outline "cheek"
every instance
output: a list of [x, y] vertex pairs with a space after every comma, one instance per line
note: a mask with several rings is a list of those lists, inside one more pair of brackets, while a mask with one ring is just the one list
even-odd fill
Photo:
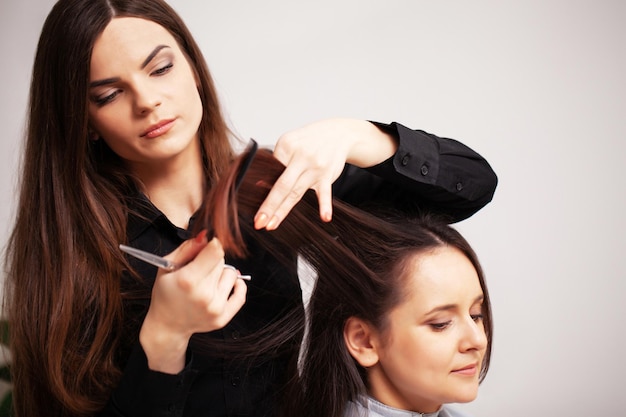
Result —
[[164, 111], [170, 115], [175, 115], [185, 120], [185, 125], [189, 130], [188, 134], [195, 134], [200, 124], [203, 114], [203, 105], [201, 100], [199, 91], [196, 85], [195, 80], [191, 72], [184, 72], [180, 71], [176, 76], [162, 91], [164, 97], [168, 98]]
[[101, 136], [107, 139], [116, 139], [120, 134], [120, 132], [127, 131], [128, 128], [125, 122], [126, 118], [122, 117], [122, 113], [120, 110], [122, 103], [113, 103], [116, 105], [111, 105], [95, 110], [91, 110], [89, 114], [89, 122], [91, 127]]
[[97, 116], [90, 118], [90, 126], [99, 134], [99, 140], [104, 141], [112, 151], [123, 158], [127, 157], [132, 142], [131, 135], [134, 129], [129, 120], [128, 116], [124, 117], [114, 109], [107, 109], [107, 111], [98, 113]]
[[404, 369], [410, 369], [421, 368], [428, 364], [429, 350], [424, 344], [420, 337], [409, 330], [405, 330], [396, 331], [394, 339], [389, 339], [383, 347], [384, 354], [381, 357], [381, 361], [389, 363], [396, 367], [398, 372]]
[[438, 351], [436, 346], [431, 345], [423, 340], [405, 337], [396, 339], [386, 347], [384, 356], [380, 358], [380, 364], [388, 379], [398, 392], [407, 399], [430, 397], [438, 386], [443, 386], [447, 373], [447, 364], [442, 361], [442, 352]]
[[184, 92], [183, 102], [184, 104], [192, 115], [197, 118], [201, 117], [202, 113], [202, 102], [200, 96], [199, 90], [194, 81], [193, 78], [189, 78], [184, 84], [180, 90], [180, 92]]
[[450, 363], [454, 355], [454, 350], [442, 335], [433, 333], [429, 331], [420, 331], [421, 329], [416, 329], [412, 330], [405, 330], [401, 337], [396, 338], [392, 343], [393, 349], [391, 350], [399, 361], [400, 366], [404, 365], [409, 369], [413, 369], [428, 373], [447, 371]]
[[171, 93], [185, 96], [189, 99], [192, 95], [197, 97], [199, 100], [199, 84], [193, 71], [190, 66], [186, 66], [185, 68], [181, 68], [181, 71], [177, 72], [174, 76], [175, 78], [172, 83], [173, 90]]
[[190, 129], [189, 134], [195, 134], [198, 130], [202, 120], [203, 114], [203, 105], [198, 91], [194, 83], [191, 85], [186, 86], [185, 96], [182, 99], [182, 114], [179, 114], [187, 119], [188, 125]]

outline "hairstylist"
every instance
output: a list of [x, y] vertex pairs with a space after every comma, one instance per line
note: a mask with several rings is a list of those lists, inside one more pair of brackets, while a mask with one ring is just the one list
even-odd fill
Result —
[[[301, 311], [301, 295], [295, 269], [284, 268], [271, 254], [253, 246], [245, 260], [225, 259], [220, 243], [201, 234], [191, 239], [194, 216], [205, 196], [234, 158], [231, 140], [210, 74], [199, 48], [179, 16], [162, 0], [60, 0], [55, 4], [42, 29], [34, 63], [16, 223], [8, 244], [5, 301], [11, 331], [15, 412], [17, 416], [112, 416], [271, 415], [300, 338], [294, 334], [293, 348], [252, 359], [229, 354], [232, 345], [263, 332], [289, 313]], [[355, 204], [373, 203], [402, 208], [408, 215], [426, 207], [452, 216], [453, 221], [466, 218], [491, 201], [497, 178], [484, 158], [458, 142], [394, 124], [389, 125], [338, 119], [320, 121], [283, 135], [276, 144], [275, 155], [288, 167], [255, 218], [257, 228], [275, 229], [307, 188], [318, 191], [321, 217], [330, 221], [331, 183], [337, 196]], [[169, 258], [186, 266], [169, 273], [127, 258], [117, 249], [120, 242]], [[248, 286], [224, 265], [226, 261], [253, 277]]]

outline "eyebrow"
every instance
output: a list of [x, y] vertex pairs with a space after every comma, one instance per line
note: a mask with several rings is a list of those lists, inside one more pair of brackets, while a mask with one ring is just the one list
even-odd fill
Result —
[[105, 85], [112, 84], [119, 81], [121, 79], [118, 77], [112, 77], [114, 78], [109, 78], [90, 82], [89, 87], [89, 88], [93, 88]]
[[[153, 50], [141, 64], [140, 69], [144, 69], [155, 57], [161, 50], [165, 48], [170, 48], [166, 45], [159, 45], [153, 49]], [[113, 78], [108, 78], [100, 80], [93, 81], [89, 83], [89, 88], [93, 88], [118, 82], [121, 79], [118, 77], [111, 77]]]
[[[430, 315], [437, 312], [451, 310], [457, 308], [458, 304], [448, 304], [440, 306], [434, 308], [426, 313], [425, 315]], [[471, 304], [473, 305], [480, 302], [484, 300], [484, 294], [483, 296], [482, 294], [475, 298], [473, 303]]]
[[147, 57], [143, 62], [141, 65], [140, 69], [144, 69], [148, 64], [161, 50], [165, 48], [169, 48], [169, 46], [165, 45], [158, 45]]

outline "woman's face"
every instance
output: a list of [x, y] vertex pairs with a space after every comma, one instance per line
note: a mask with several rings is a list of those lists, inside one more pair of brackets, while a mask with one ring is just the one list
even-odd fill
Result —
[[477, 394], [481, 366], [487, 343], [482, 318], [483, 292], [475, 269], [469, 260], [458, 250], [452, 247], [441, 247], [433, 251], [415, 256], [411, 263], [411, 274], [406, 281], [406, 299], [388, 314], [388, 328], [375, 338], [379, 362], [369, 370], [371, 395], [384, 404], [397, 408], [425, 413], [435, 411], [444, 403], [473, 401]]
[[196, 76], [189, 63], [173, 36], [163, 27], [151, 21], [138, 18], [124, 17], [112, 19], [94, 44], [90, 70], [89, 109], [90, 127], [122, 158], [132, 167], [150, 166], [156, 163], [160, 166], [168, 160], [190, 152], [199, 152], [197, 134], [202, 115], [202, 105], [198, 90]]

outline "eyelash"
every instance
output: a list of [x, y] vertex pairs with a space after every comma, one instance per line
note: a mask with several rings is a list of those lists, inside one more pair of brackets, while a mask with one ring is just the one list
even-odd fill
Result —
[[159, 76], [163, 75], [169, 72], [173, 67], [173, 63], [169, 63], [164, 66], [154, 71], [152, 74]]
[[[446, 329], [452, 323], [451, 319], [450, 321], [441, 322], [437, 323], [431, 323], [429, 324], [431, 328], [435, 331], [442, 331]], [[470, 316], [474, 322], [479, 322], [483, 320], [483, 314], [472, 314], [474, 315], [470, 315]]]
[[[104, 97], [95, 99], [95, 103], [100, 107], [101, 107], [112, 101], [116, 97], [120, 90], [116, 90], [111, 94]], [[167, 74], [173, 67], [173, 63], [168, 63], [168, 64], [158, 69], [151, 73], [151, 75], [160, 76]]]
[[107, 97], [97, 98], [95, 101], [98, 106], [101, 107], [113, 100], [117, 95], [119, 92], [119, 90], [117, 90], [111, 94], [106, 96]]
[[483, 314], [474, 314], [476, 315], [471, 315], [472, 319], [476, 322], [482, 321], [484, 317]]
[[445, 321], [447, 322], [434, 323], [430, 323], [431, 328], [435, 331], [442, 331], [446, 329], [451, 323], [451, 321]]

